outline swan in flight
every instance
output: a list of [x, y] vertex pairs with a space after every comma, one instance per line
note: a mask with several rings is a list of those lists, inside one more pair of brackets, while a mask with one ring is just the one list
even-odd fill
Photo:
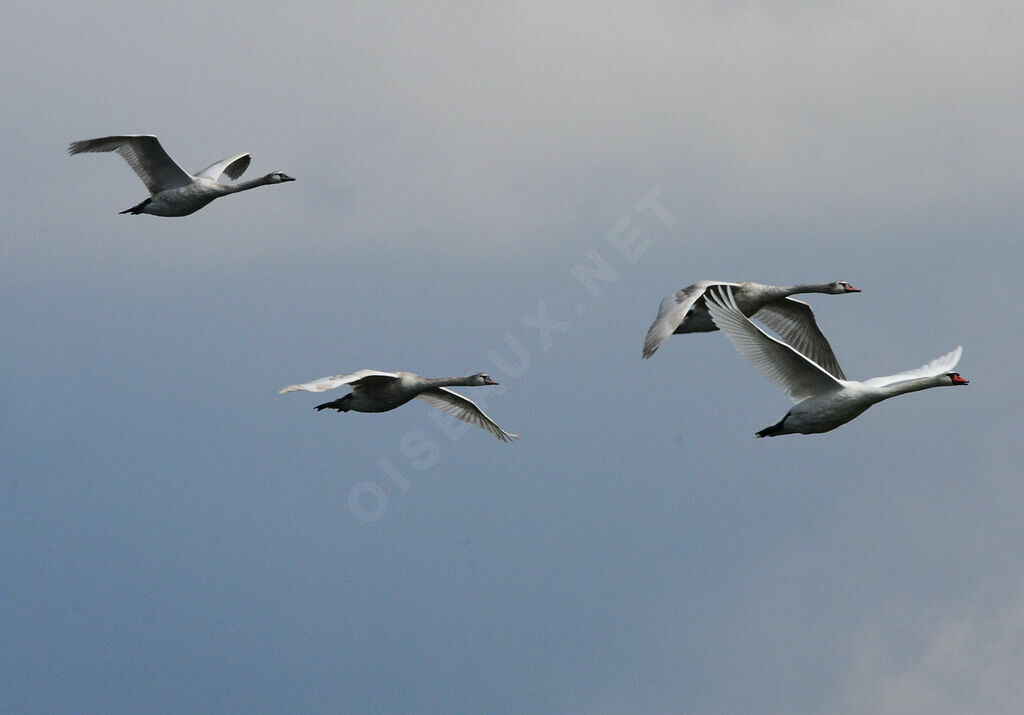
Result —
[[521, 435], [505, 432], [473, 402], [465, 397], [448, 389], [448, 386], [482, 386], [499, 384], [483, 372], [467, 377], [427, 378], [408, 372], [385, 372], [364, 369], [350, 374], [336, 375], [286, 387], [280, 390], [281, 394], [298, 391], [322, 392], [346, 385], [351, 386], [352, 392], [336, 400], [318, 405], [315, 410], [334, 409], [338, 411], [377, 412], [389, 411], [417, 398], [470, 424], [483, 428], [501, 440], [506, 442]]
[[146, 214], [172, 217], [189, 215], [202, 208], [215, 199], [225, 195], [266, 185], [294, 181], [292, 177], [280, 171], [275, 171], [261, 177], [236, 184], [222, 184], [217, 181], [225, 174], [232, 179], [240, 177], [250, 164], [250, 154], [239, 154], [220, 160], [192, 176], [180, 168], [163, 149], [155, 135], [119, 135], [73, 142], [69, 146], [68, 155], [89, 152], [116, 152], [122, 156], [145, 184], [152, 195], [138, 204], [119, 213]]
[[705, 303], [705, 296], [708, 289], [714, 286], [731, 286], [737, 304], [744, 315], [763, 321], [787, 342], [816, 361], [836, 377], [843, 378], [843, 374], [828, 342], [817, 325], [810, 306], [789, 296], [801, 293], [845, 294], [861, 292], [845, 280], [819, 284], [800, 284], [784, 287], [747, 282], [739, 283], [703, 280], [662, 299], [657, 317], [647, 333], [643, 349], [643, 357], [648, 358], [673, 334], [714, 331], [719, 329], [709, 316]]
[[779, 422], [756, 433], [757, 438], [795, 433], [808, 434], [827, 432], [850, 421], [878, 402], [902, 394], [940, 386], [968, 385], [968, 381], [953, 371], [961, 356], [961, 346], [919, 368], [889, 376], [872, 378], [863, 382], [851, 381], [838, 377], [796, 349], [770, 336], [749, 320], [739, 306], [730, 286], [719, 286], [708, 291], [706, 302], [708, 313], [740, 354], [750, 362], [767, 378], [788, 394], [794, 406]]

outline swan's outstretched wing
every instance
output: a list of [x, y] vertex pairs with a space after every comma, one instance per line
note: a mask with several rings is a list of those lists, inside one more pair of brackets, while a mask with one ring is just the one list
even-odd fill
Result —
[[767, 304], [751, 317], [762, 321], [781, 336], [784, 342], [822, 367], [837, 379], [846, 379], [829, 343], [817, 324], [811, 307], [802, 301], [788, 297]]
[[435, 387], [420, 393], [416, 396], [435, 407], [451, 414], [459, 419], [476, 426], [483, 428], [501, 440], [507, 442], [521, 435], [509, 433], [501, 428], [490, 418], [471, 400], [445, 387]]
[[336, 375], [320, 378], [306, 383], [291, 385], [280, 390], [280, 394], [303, 390], [313, 392], [321, 392], [330, 390], [368, 378], [383, 378], [398, 379], [398, 374], [365, 369], [349, 374]]
[[873, 378], [863, 381], [863, 384], [873, 387], [882, 387], [922, 377], [935, 376], [952, 371], [960, 360], [962, 352], [962, 347], [958, 345], [955, 350], [933, 360], [921, 367], [893, 375]]
[[222, 174], [227, 174], [231, 179], [236, 180], [243, 174], [250, 164], [251, 158], [248, 153], [242, 153], [221, 160], [205, 168], [196, 174], [197, 178], [208, 178], [217, 182]]
[[714, 321], [741, 355], [754, 365], [763, 375], [782, 389], [796, 403], [818, 394], [842, 387], [840, 382], [820, 366], [784, 343], [770, 336], [749, 320], [737, 307], [730, 287], [710, 288], [705, 295], [706, 305]]
[[662, 300], [657, 317], [649, 329], [645, 339], [643, 350], [643, 358], [650, 358], [661, 344], [668, 339], [685, 319], [688, 312], [693, 306], [704, 294], [709, 287], [719, 285], [738, 285], [733, 283], [704, 280], [682, 289]]
[[121, 155], [153, 194], [165, 190], [186, 186], [192, 182], [192, 177], [173, 161], [161, 146], [156, 136], [150, 135], [119, 135], [74, 142], [69, 145], [68, 153], [72, 155], [84, 152], [116, 152]]

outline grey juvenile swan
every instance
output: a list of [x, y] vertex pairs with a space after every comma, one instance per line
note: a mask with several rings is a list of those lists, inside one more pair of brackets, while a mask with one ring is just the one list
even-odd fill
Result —
[[448, 386], [482, 386], [499, 384], [483, 372], [467, 377], [427, 378], [408, 372], [385, 372], [364, 369], [350, 374], [336, 375], [286, 387], [280, 390], [281, 394], [302, 390], [313, 392], [322, 392], [346, 385], [351, 386], [352, 392], [336, 400], [318, 405], [315, 410], [334, 409], [339, 411], [380, 412], [392, 410], [418, 397], [433, 406], [449, 413], [461, 420], [484, 429], [503, 441], [508, 441], [521, 435], [505, 432], [472, 401], [448, 389]]
[[844, 377], [828, 342], [818, 327], [810, 306], [789, 296], [801, 293], [845, 294], [861, 292], [845, 280], [819, 284], [810, 283], [781, 287], [748, 282], [739, 283], [703, 280], [662, 299], [657, 317], [647, 333], [643, 350], [643, 358], [650, 358], [661, 344], [673, 334], [719, 330], [708, 314], [705, 304], [705, 292], [713, 286], [731, 286], [737, 304], [745, 315], [761, 320], [790, 344], [813, 359], [838, 378]]
[[731, 287], [723, 286], [708, 290], [706, 304], [711, 317], [741, 355], [754, 365], [762, 374], [788, 394], [795, 405], [779, 422], [756, 433], [757, 438], [797, 433], [808, 434], [827, 432], [850, 421], [878, 402], [901, 394], [941, 386], [967, 385], [969, 381], [952, 371], [961, 357], [962, 347], [957, 348], [919, 368], [889, 376], [872, 378], [863, 382], [850, 381], [837, 377], [794, 348], [768, 335], [748, 319], [737, 303]]
[[119, 213], [146, 214], [172, 217], [189, 215], [202, 208], [218, 197], [266, 185], [293, 181], [295, 180], [279, 170], [258, 178], [236, 184], [222, 184], [217, 181], [225, 174], [235, 180], [249, 167], [250, 157], [248, 153], [239, 154], [220, 160], [192, 176], [180, 168], [163, 149], [155, 135], [118, 135], [74, 142], [69, 145], [68, 155], [86, 152], [118, 152], [150, 190], [151, 196], [138, 204]]

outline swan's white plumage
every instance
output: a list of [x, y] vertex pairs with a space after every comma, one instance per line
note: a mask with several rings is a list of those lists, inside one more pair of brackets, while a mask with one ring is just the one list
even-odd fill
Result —
[[712, 318], [741, 355], [789, 395], [795, 405], [779, 422], [758, 432], [757, 437], [796, 433], [805, 434], [827, 432], [853, 419], [878, 402], [904, 393], [942, 386], [965, 385], [969, 382], [952, 371], [963, 352], [960, 347], [918, 368], [893, 375], [860, 382], [837, 378], [815, 362], [792, 347], [768, 335], [748, 319], [737, 305], [731, 287], [717, 287], [707, 291], [706, 306]]
[[795, 404], [823, 392], [839, 388], [842, 382], [817, 364], [800, 354], [791, 347], [765, 333], [744, 316], [736, 304], [731, 289], [713, 288], [708, 295], [708, 309], [716, 323], [741, 355], [754, 365], [763, 375], [787, 393]]
[[807, 303], [791, 297], [782, 300], [771, 302], [761, 307], [752, 317], [763, 322], [780, 336], [784, 342], [812, 360], [836, 378], [844, 380], [845, 376], [829, 343], [818, 326], [811, 308]]
[[962, 355], [962, 346], [958, 346], [954, 350], [927, 363], [921, 367], [888, 376], [876, 377], [863, 381], [864, 385], [875, 387], [884, 387], [919, 378], [943, 374], [952, 370], [958, 363]]

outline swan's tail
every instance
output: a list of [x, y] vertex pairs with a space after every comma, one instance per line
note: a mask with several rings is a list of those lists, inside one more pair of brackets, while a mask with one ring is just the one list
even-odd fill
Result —
[[123, 211], [119, 212], [119, 214], [129, 214], [138, 215], [144, 213], [144, 209], [150, 202], [152, 198], [148, 198], [137, 205]]
[[351, 393], [338, 399], [315, 406], [316, 411], [320, 411], [324, 409], [334, 409], [340, 412], [349, 411], [348, 403], [351, 398]]
[[782, 435], [783, 426], [789, 414], [787, 413], [779, 422], [771, 426], [765, 428], [759, 431], [755, 435], [756, 438], [760, 438]]

